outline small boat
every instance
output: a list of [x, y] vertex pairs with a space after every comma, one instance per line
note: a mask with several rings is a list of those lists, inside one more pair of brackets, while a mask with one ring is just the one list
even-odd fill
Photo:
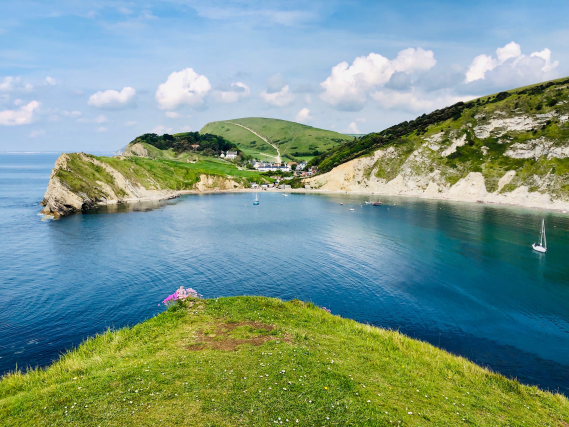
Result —
[[259, 205], [260, 203], [259, 198], [257, 193], [256, 196], [254, 203], [253, 201], [253, 205]]
[[366, 205], [370, 205], [373, 203], [370, 201], [364, 201], [364, 204]]
[[350, 211], [355, 211], [355, 208], [349, 208]]
[[534, 250], [541, 253], [545, 253], [547, 250], [546, 234], [545, 229], [545, 224], [544, 219], [542, 219], [542, 223], [540, 235], [540, 239], [539, 243], [533, 243], [532, 246], [533, 250]]
[[381, 206], [383, 203], [379, 201], [375, 202], [374, 203], [373, 201], [372, 206]]

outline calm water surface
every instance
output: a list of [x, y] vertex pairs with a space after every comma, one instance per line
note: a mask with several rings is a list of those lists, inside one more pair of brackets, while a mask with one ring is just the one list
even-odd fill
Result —
[[[261, 206], [252, 206], [253, 194], [236, 194], [189, 196], [153, 209], [116, 213], [104, 212], [70, 217], [59, 221], [41, 221], [38, 203], [44, 193], [56, 155], [0, 155], [0, 372], [47, 364], [94, 333], [139, 322], [164, 310], [157, 304], [180, 285], [193, 286], [207, 297], [252, 294], [308, 300], [330, 308], [336, 314], [399, 331], [432, 343], [522, 381], [569, 394], [569, 217], [565, 215], [483, 205], [382, 198], [389, 206], [362, 206], [363, 197], [337, 195], [261, 194]], [[550, 251], [545, 256], [533, 252], [529, 245], [537, 238], [541, 217], [546, 219]]]

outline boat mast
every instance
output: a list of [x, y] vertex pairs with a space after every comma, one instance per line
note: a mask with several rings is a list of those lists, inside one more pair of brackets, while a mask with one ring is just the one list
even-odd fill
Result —
[[547, 247], [546, 238], [546, 234], [545, 229], [544, 218], [542, 221], [542, 228], [541, 241], [542, 239], [541, 245], [545, 248]]

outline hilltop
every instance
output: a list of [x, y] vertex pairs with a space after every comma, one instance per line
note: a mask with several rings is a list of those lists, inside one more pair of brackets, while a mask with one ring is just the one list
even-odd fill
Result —
[[310, 184], [319, 189], [366, 192], [384, 194], [419, 196], [457, 200], [508, 203], [536, 207], [569, 208], [569, 79], [565, 78], [499, 93], [425, 114], [412, 121], [404, 122], [377, 133], [372, 133], [335, 148], [313, 159], [312, 164], [317, 165], [323, 174], [311, 180]]
[[294, 122], [276, 119], [258, 118], [244, 118], [212, 122], [207, 124], [201, 129], [200, 133], [220, 136], [234, 144], [245, 154], [261, 160], [275, 160], [280, 153], [281, 158], [295, 161], [311, 159], [315, 156], [353, 140], [354, 137], [332, 131], [317, 128]]
[[409, 338], [397, 332], [380, 329], [331, 315], [321, 308], [296, 300], [289, 302], [264, 297], [232, 297], [207, 300], [194, 300], [176, 305], [164, 313], [132, 328], [106, 333], [91, 339], [47, 369], [9, 375], [0, 382], [0, 415], [5, 425], [16, 426], [42, 425], [73, 426], [154, 426], [158, 425], [233, 426], [299, 425], [303, 426], [454, 425], [496, 426], [501, 425], [563, 425], [569, 417], [569, 403], [565, 397], [520, 384], [426, 343]]

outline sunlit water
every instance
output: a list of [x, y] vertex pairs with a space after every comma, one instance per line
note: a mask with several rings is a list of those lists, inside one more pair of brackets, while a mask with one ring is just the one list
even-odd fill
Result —
[[[260, 194], [261, 206], [252, 206], [253, 194], [227, 194], [188, 196], [150, 210], [78, 215], [58, 221], [41, 221], [38, 204], [45, 190], [55, 155], [4, 155], [0, 157], [0, 368], [3, 373], [18, 367], [46, 365], [84, 339], [106, 329], [135, 324], [164, 310], [157, 304], [180, 285], [192, 286], [208, 297], [249, 294], [309, 300], [332, 309], [332, 313], [407, 333], [522, 381], [569, 394], [569, 216], [560, 214], [490, 206], [382, 197], [386, 207], [361, 206], [365, 197], [342, 195]], [[531, 251], [530, 244], [537, 238], [542, 217], [546, 219], [550, 251], [545, 256]]]

